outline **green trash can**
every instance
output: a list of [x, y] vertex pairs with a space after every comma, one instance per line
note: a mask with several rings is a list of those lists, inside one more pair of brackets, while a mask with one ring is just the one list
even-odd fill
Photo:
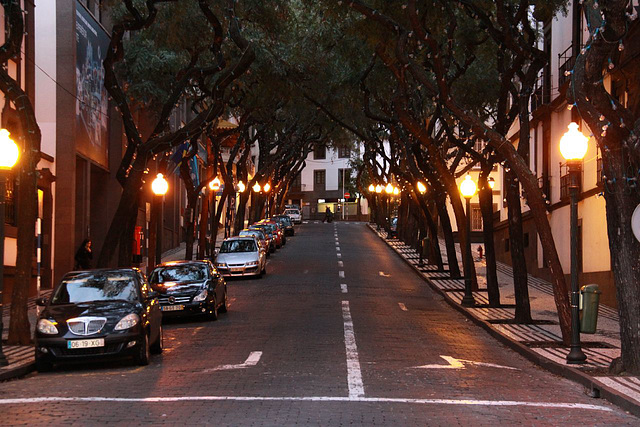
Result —
[[582, 287], [581, 289], [582, 303], [582, 307], [580, 319], [580, 328], [582, 333], [594, 334], [596, 332], [598, 315], [600, 293], [602, 293], [599, 289], [598, 285], [594, 284], [590, 284]]

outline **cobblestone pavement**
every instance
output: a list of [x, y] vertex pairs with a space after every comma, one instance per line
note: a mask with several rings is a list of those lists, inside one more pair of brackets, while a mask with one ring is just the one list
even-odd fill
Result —
[[0, 424], [15, 425], [107, 424], [328, 425], [489, 425], [499, 424], [550, 425], [638, 425], [638, 419], [603, 400], [589, 398], [579, 385], [544, 371], [503, 346], [450, 307], [363, 224], [303, 224], [286, 246], [271, 256], [265, 279], [229, 281], [231, 308], [215, 322], [194, 319], [170, 321], [165, 326], [165, 352], [146, 367], [137, 367], [126, 361], [61, 367], [49, 374], [32, 374], [24, 379], [0, 383]]

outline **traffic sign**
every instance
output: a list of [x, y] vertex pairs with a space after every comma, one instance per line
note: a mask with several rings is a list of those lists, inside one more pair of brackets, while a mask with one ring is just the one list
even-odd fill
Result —
[[349, 192], [345, 192], [344, 194], [344, 198], [346, 199], [350, 198], [350, 194]]

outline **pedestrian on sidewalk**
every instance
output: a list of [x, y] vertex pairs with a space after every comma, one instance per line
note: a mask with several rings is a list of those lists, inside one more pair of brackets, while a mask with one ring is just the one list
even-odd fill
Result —
[[91, 239], [85, 239], [82, 243], [75, 255], [75, 262], [76, 260], [75, 269], [78, 270], [85, 270], [91, 268], [92, 255], [91, 244]]
[[479, 256], [479, 260], [482, 261], [483, 257], [483, 248], [480, 244], [477, 248], [477, 249]]

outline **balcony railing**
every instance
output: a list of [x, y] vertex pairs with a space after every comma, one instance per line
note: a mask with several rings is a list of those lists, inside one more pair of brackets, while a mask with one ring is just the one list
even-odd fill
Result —
[[9, 177], [6, 181], [5, 208], [5, 223], [11, 225], [16, 226], [16, 212], [15, 197], [14, 184], [15, 182], [13, 178]]
[[[573, 44], [571, 44], [566, 50], [558, 55], [558, 86], [560, 87], [564, 85], [570, 79], [570, 75], [565, 75], [569, 72], [572, 71], [575, 65], [576, 57], [573, 53]], [[580, 45], [580, 49], [584, 46]]]
[[542, 105], [550, 103], [550, 99], [551, 95], [549, 85], [545, 84], [546, 76], [543, 71], [538, 78], [534, 86], [532, 95], [531, 100], [531, 110], [532, 112], [538, 109]]

